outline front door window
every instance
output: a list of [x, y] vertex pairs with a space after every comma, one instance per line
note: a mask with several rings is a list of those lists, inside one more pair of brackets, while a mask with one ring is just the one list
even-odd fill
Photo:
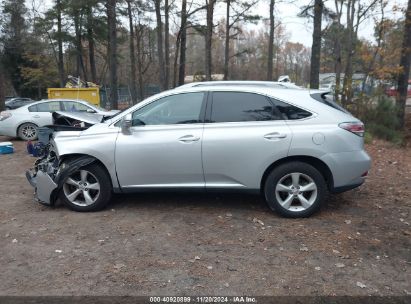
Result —
[[194, 93], [186, 93], [173, 95], [161, 98], [139, 109], [133, 113], [133, 126], [144, 125], [158, 125], [181, 124], [201, 123], [201, 112], [205, 94], [202, 92], [196, 92]]

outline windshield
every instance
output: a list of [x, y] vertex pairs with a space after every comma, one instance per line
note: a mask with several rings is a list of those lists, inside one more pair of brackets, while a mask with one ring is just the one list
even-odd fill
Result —
[[[105, 121], [109, 119], [111, 120], [111, 119], [115, 118], [120, 115], [129, 108], [125, 108], [127, 109], [124, 109], [111, 116], [104, 116], [102, 121]], [[108, 111], [106, 110], [105, 110], [103, 111]]]

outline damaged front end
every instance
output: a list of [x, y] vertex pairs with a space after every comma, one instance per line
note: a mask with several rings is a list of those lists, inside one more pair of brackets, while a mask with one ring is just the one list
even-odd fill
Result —
[[53, 119], [53, 125], [45, 126], [53, 131], [48, 135], [48, 139], [43, 142], [44, 146], [41, 152], [41, 157], [36, 160], [32, 169], [26, 171], [26, 176], [29, 182], [35, 189], [35, 200], [43, 204], [51, 206], [55, 203], [66, 179], [81, 168], [95, 161], [95, 158], [87, 155], [66, 155], [63, 157], [59, 157], [58, 151], [55, 140], [67, 138], [77, 138], [81, 132], [96, 124], [100, 123], [104, 118], [104, 116], [95, 114], [86, 113], [58, 112], [52, 113]]
[[57, 154], [53, 149], [53, 142], [52, 142], [46, 146], [45, 155], [35, 161], [34, 167], [26, 172], [26, 176], [29, 182], [35, 189], [35, 200], [40, 203], [46, 205], [53, 206], [55, 203], [66, 179], [81, 168], [95, 161], [95, 158], [86, 155], [74, 157], [67, 157], [64, 159], [59, 158]]

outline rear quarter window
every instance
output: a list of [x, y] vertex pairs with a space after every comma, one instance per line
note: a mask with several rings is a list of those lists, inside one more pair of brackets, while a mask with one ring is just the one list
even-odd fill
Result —
[[37, 105], [33, 105], [33, 106], [28, 107], [29, 112], [37, 112]]
[[312, 113], [309, 112], [300, 108], [289, 104], [278, 100], [273, 98], [271, 98], [271, 100], [277, 109], [281, 114], [283, 119], [288, 120], [294, 120], [306, 118], [312, 116]]
[[317, 101], [328, 106], [346, 113], [350, 114], [348, 111], [338, 104], [333, 100], [333, 96], [327, 93], [313, 93], [315, 94], [310, 94], [311, 98], [312, 98]]

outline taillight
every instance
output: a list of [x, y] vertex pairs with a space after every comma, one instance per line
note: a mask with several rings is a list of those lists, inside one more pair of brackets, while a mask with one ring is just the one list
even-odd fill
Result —
[[2, 121], [12, 116], [12, 114], [11, 113], [6, 111], [2, 111], [1, 113], [0, 111], [0, 121]]
[[345, 122], [339, 124], [339, 127], [357, 135], [363, 138], [365, 130], [364, 125], [362, 122]]

